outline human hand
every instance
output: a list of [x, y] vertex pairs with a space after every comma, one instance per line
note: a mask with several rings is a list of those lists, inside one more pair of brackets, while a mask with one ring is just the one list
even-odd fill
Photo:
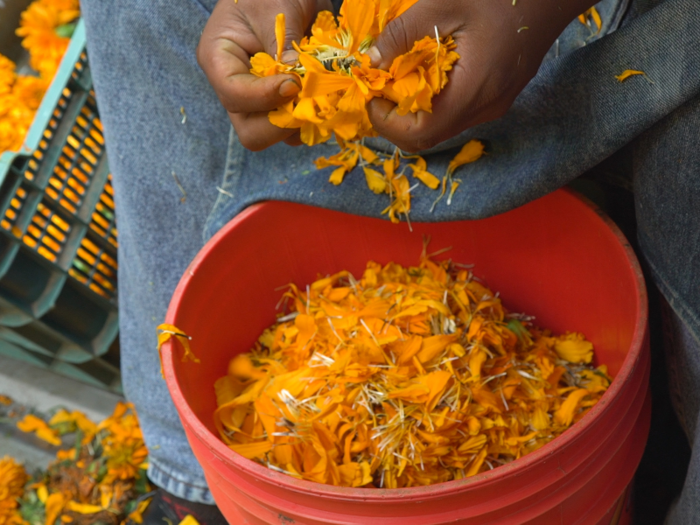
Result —
[[250, 57], [262, 50], [274, 57], [277, 47], [275, 35], [275, 16], [282, 12], [286, 19], [286, 37], [281, 62], [296, 63], [297, 52], [292, 49], [292, 41], [299, 42], [320, 10], [332, 10], [330, 0], [237, 0], [219, 0], [204, 29], [197, 50], [197, 58], [200, 65], [228, 114], [242, 145], [254, 151], [261, 150], [281, 141], [294, 145], [300, 144], [298, 130], [278, 128], [269, 122], [268, 113], [293, 99], [301, 88], [294, 76], [286, 74], [260, 78], [250, 73]]
[[436, 27], [440, 36], [452, 35], [457, 46], [456, 51], [460, 56], [449, 74], [449, 81], [443, 90], [433, 100], [433, 113], [421, 111], [400, 116], [395, 111], [396, 105], [387, 99], [374, 98], [369, 105], [369, 116], [375, 130], [402, 149], [411, 152], [428, 149], [472, 126], [501, 117], [510, 107], [517, 96], [537, 72], [545, 54], [567, 25], [576, 17], [594, 4], [596, 0], [517, 0], [515, 5], [509, 0], [420, 0], [401, 16], [390, 23], [379, 36], [370, 54], [373, 66], [388, 69], [395, 57], [409, 51], [414, 42], [428, 35], [435, 36]]

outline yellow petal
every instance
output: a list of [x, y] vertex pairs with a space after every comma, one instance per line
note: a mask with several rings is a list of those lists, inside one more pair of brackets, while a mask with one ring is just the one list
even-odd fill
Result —
[[378, 156], [369, 148], [365, 146], [360, 144], [358, 149], [362, 158], [368, 163], [373, 164], [378, 160]]
[[191, 515], [187, 515], [184, 519], [180, 521], [178, 525], [200, 525], [198, 521]]
[[572, 363], [591, 363], [593, 356], [593, 344], [584, 339], [582, 334], [572, 333], [555, 339], [554, 344], [554, 349], [559, 356], [561, 358]]
[[294, 101], [291, 101], [275, 110], [269, 112], [268, 117], [269, 121], [274, 125], [281, 128], [290, 129], [295, 129], [301, 127], [301, 122], [293, 116], [294, 108]]
[[[172, 325], [166, 324], [162, 324], [157, 327], [158, 332], [158, 351], [160, 355], [162, 345], [173, 337], [180, 342], [184, 350], [182, 361], [184, 362], [189, 360], [196, 363], [200, 363], [200, 361], [193, 353], [190, 346], [190, 337], [186, 335], [183, 331]], [[162, 364], [162, 355], [161, 358], [161, 373], [163, 373]]]
[[324, 119], [318, 117], [316, 110], [316, 106], [313, 98], [302, 98], [295, 107], [292, 114], [295, 119], [304, 122], [309, 122], [317, 124], [323, 123]]
[[352, 39], [351, 44], [348, 50], [349, 54], [352, 54], [358, 50], [360, 45], [374, 23], [374, 14], [376, 11], [375, 2], [371, 0], [354, 0], [349, 2], [343, 2], [341, 9], [341, 26], [347, 29]]
[[619, 82], [623, 82], [632, 76], [639, 75], [647, 76], [646, 75], [644, 71], [636, 70], [631, 70], [629, 69], [624, 71], [619, 75], [615, 77]]
[[61, 441], [56, 431], [50, 428], [46, 422], [39, 418], [31, 414], [27, 414], [22, 420], [17, 423], [18, 430], [29, 433], [32, 432], [39, 438], [55, 446], [60, 446]]
[[423, 339], [423, 343], [420, 351], [417, 356], [418, 359], [423, 365], [435, 358], [446, 349], [446, 347], [457, 340], [457, 335], [436, 335], [429, 337]]
[[343, 180], [347, 171], [346, 168], [341, 166], [341, 167], [335, 169], [332, 173], [328, 181], [335, 185], [339, 185]]
[[251, 67], [250, 72], [259, 77], [266, 77], [278, 74], [278, 64], [276, 60], [265, 52], [258, 52], [250, 59]]
[[449, 177], [457, 168], [465, 164], [473, 162], [479, 159], [483, 155], [484, 149], [483, 143], [478, 140], [473, 139], [463, 146], [459, 153], [451, 161], [448, 166], [447, 173]]
[[36, 488], [36, 493], [37, 497], [40, 502], [45, 504], [48, 498], [48, 491], [46, 486], [44, 483], [40, 483]]
[[64, 495], [60, 492], [56, 492], [49, 495], [45, 503], [45, 525], [54, 525], [58, 517], [63, 510], [66, 500]]
[[428, 171], [413, 170], [413, 176], [417, 178], [427, 186], [434, 190], [438, 188], [440, 184], [440, 180]]
[[589, 391], [586, 389], [577, 389], [569, 394], [569, 395], [554, 415], [554, 421], [559, 425], [568, 427], [572, 422], [579, 404], [583, 397], [589, 395]]
[[597, 29], [596, 33], [599, 34], [602, 28], [602, 21], [601, 17], [599, 13], [595, 7], [591, 7], [589, 11], [593, 20], [596, 25]]
[[83, 504], [71, 500], [66, 504], [65, 509], [82, 514], [94, 514], [100, 512], [105, 509], [99, 505]]
[[275, 32], [277, 49], [276, 60], [282, 60], [282, 55], [284, 48], [285, 38], [286, 34], [285, 25], [285, 16], [282, 12], [276, 15], [275, 24]]
[[379, 194], [385, 192], [387, 185], [386, 181], [382, 174], [375, 170], [370, 168], [364, 167], [363, 169], [368, 187], [375, 193]]
[[471, 464], [465, 475], [469, 477], [477, 474], [481, 468], [486, 457], [488, 452], [488, 448], [484, 446], [474, 459]]
[[542, 406], [536, 406], [533, 412], [531, 419], [531, 424], [534, 429], [539, 430], [544, 430], [549, 426], [550, 422], [547, 412]]
[[272, 443], [269, 441], [260, 442], [243, 444], [234, 444], [228, 445], [231, 449], [244, 457], [248, 459], [252, 459], [261, 457], [272, 449]]
[[[339, 91], [345, 90], [356, 83], [351, 77], [343, 74], [328, 71], [324, 69], [320, 72], [314, 71], [307, 71], [302, 80], [302, 91], [298, 94], [301, 99], [327, 95]], [[312, 58], [301, 60], [305, 62], [311, 61], [320, 64], [319, 60]], [[307, 56], [302, 54], [299, 58]]]
[[147, 498], [139, 503], [136, 508], [129, 514], [127, 518], [135, 523], [139, 525], [143, 523], [143, 513], [151, 502], [152, 498]]

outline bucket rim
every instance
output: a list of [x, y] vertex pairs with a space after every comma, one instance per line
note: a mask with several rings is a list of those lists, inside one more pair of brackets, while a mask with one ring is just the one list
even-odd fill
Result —
[[[182, 421], [218, 459], [265, 483], [273, 484], [286, 490], [329, 499], [358, 500], [369, 502], [405, 502], [406, 498], [429, 499], [441, 497], [461, 491], [466, 487], [486, 486], [514, 473], [526, 471], [558, 449], [575, 440], [586, 428], [590, 422], [606, 412], [611, 405], [610, 400], [615, 398], [632, 378], [632, 373], [636, 367], [647, 336], [648, 314], [647, 291], [640, 263], [628, 240], [619, 228], [606, 213], [590, 200], [570, 188], [561, 188], [547, 195], [556, 194], [572, 198], [574, 203], [595, 214], [613, 235], [621, 247], [628, 263], [635, 283], [637, 315], [629, 350], [617, 375], [599, 401], [588, 413], [559, 436], [537, 450], [509, 463], [467, 478], [418, 487], [387, 489], [371, 489], [334, 486], [296, 478], [265, 467], [232, 451], [220, 438], [206, 427], [190, 407], [179, 385], [175, 371], [172, 338], [162, 345], [161, 354], [164, 376], [169, 391]], [[182, 276], [172, 297], [166, 314], [165, 323], [176, 325], [177, 306], [187, 289], [189, 282], [208, 255], [228, 233], [250, 217], [262, 212], [270, 205], [291, 204], [301, 207], [316, 208], [310, 205], [280, 201], [264, 201], [250, 206], [230, 221], [210, 239], [194, 258]], [[343, 212], [324, 209], [324, 211], [347, 215], [352, 215]], [[474, 222], [468, 220], [444, 222]]]

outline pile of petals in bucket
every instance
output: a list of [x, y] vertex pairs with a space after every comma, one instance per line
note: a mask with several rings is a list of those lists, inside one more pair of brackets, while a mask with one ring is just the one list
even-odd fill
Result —
[[33, 71], [20, 75], [14, 62], [0, 54], [0, 153], [7, 151], [18, 151], [31, 124], [37, 109], [57, 70], [68, 45], [80, 13], [78, 0], [35, 0], [21, 15], [20, 26], [15, 33], [22, 38], [22, 46], [29, 52], [29, 65]]
[[275, 325], [265, 330], [251, 351], [232, 358], [226, 375], [215, 383], [218, 407], [214, 419], [222, 439], [232, 450], [263, 465], [296, 478], [345, 487], [399, 488], [421, 486], [465, 478], [513, 461], [547, 444], [584, 416], [605, 392], [611, 381], [605, 365], [593, 366], [593, 345], [578, 333], [555, 335], [534, 325], [530, 317], [507, 312], [500, 299], [464, 266], [445, 261], [438, 263], [423, 255], [419, 266], [406, 268], [392, 262], [383, 267], [371, 261], [358, 281], [347, 270], [318, 280], [304, 289], [291, 285], [283, 297], [284, 310]]
[[[0, 525], [55, 525], [66, 524], [87, 525], [100, 523], [104, 525], [118, 525], [126, 523], [143, 523], [142, 514], [149, 504], [151, 487], [146, 477], [148, 451], [144, 444], [136, 413], [131, 405], [119, 402], [110, 417], [97, 424], [78, 411], [56, 410], [48, 420], [31, 413], [24, 415], [16, 426], [24, 432], [33, 433], [36, 437], [57, 447], [56, 459], [46, 470], [28, 473], [22, 464], [9, 457], [0, 458]], [[9, 418], [16, 417], [11, 399], [2, 397], [1, 401]]]
[[284, 15], [278, 15], [276, 21], [277, 52], [275, 57], [261, 52], [251, 58], [251, 73], [261, 77], [289, 73], [298, 79], [301, 90], [294, 100], [269, 113], [269, 121], [278, 127], [299, 130], [302, 142], [310, 146], [325, 142], [334, 137], [341, 150], [338, 154], [315, 161], [317, 168], [335, 167], [329, 180], [337, 186], [358, 164], [362, 168], [369, 189], [378, 194], [387, 194], [391, 200], [384, 212], [394, 222], [398, 222], [400, 214], [408, 217], [411, 206], [412, 185], [406, 175], [409, 171], [416, 180], [439, 192], [435, 204], [448, 192], [448, 205], [460, 181], [452, 177], [454, 170], [481, 157], [485, 146], [478, 140], [469, 141], [455, 158], [441, 179], [428, 171], [426, 161], [420, 156], [405, 156], [397, 149], [391, 154], [371, 150], [365, 146], [362, 139], [376, 135], [368, 116], [367, 105], [375, 96], [385, 98], [398, 104], [396, 110], [400, 116], [421, 111], [432, 112], [432, 98], [444, 88], [448, 81], [448, 73], [459, 56], [454, 50], [456, 46], [451, 36], [427, 36], [414, 44], [409, 52], [396, 58], [387, 71], [372, 67], [368, 51], [386, 25], [409, 9], [418, 0], [345, 0], [337, 20], [331, 12], [323, 11], [318, 14], [309, 36], [293, 44], [299, 53], [297, 63], [289, 64], [280, 61], [284, 47], [285, 23]]

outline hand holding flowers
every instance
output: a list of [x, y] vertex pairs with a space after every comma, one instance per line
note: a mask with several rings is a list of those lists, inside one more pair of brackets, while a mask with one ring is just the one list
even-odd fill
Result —
[[267, 116], [270, 111], [293, 99], [302, 87], [294, 75], [286, 74], [261, 78], [250, 74], [250, 57], [260, 52], [266, 52], [274, 57], [278, 47], [275, 32], [275, 16], [281, 13], [286, 17], [286, 33], [279, 60], [295, 62], [297, 53], [292, 49], [291, 41], [300, 41], [320, 10], [332, 8], [328, 0], [220, 0], [216, 6], [203, 32], [197, 51], [198, 60], [228, 114], [242, 144], [250, 150], [261, 150], [281, 141], [290, 140], [295, 143], [296, 130], [282, 129], [271, 124]]
[[400, 115], [391, 101], [375, 97], [370, 104], [369, 115], [375, 131], [406, 151], [418, 151], [427, 149], [475, 125], [501, 117], [510, 107], [515, 99], [537, 72], [544, 56], [569, 23], [594, 4], [594, 0], [577, 0], [562, 2], [555, 0], [536, 1], [500, 0], [419, 0], [404, 13], [386, 26], [369, 53], [375, 66], [386, 69], [396, 57], [406, 53], [415, 42], [427, 35], [451, 36], [456, 46], [455, 50], [460, 56], [449, 73], [449, 82], [434, 100], [432, 112], [419, 112]]

